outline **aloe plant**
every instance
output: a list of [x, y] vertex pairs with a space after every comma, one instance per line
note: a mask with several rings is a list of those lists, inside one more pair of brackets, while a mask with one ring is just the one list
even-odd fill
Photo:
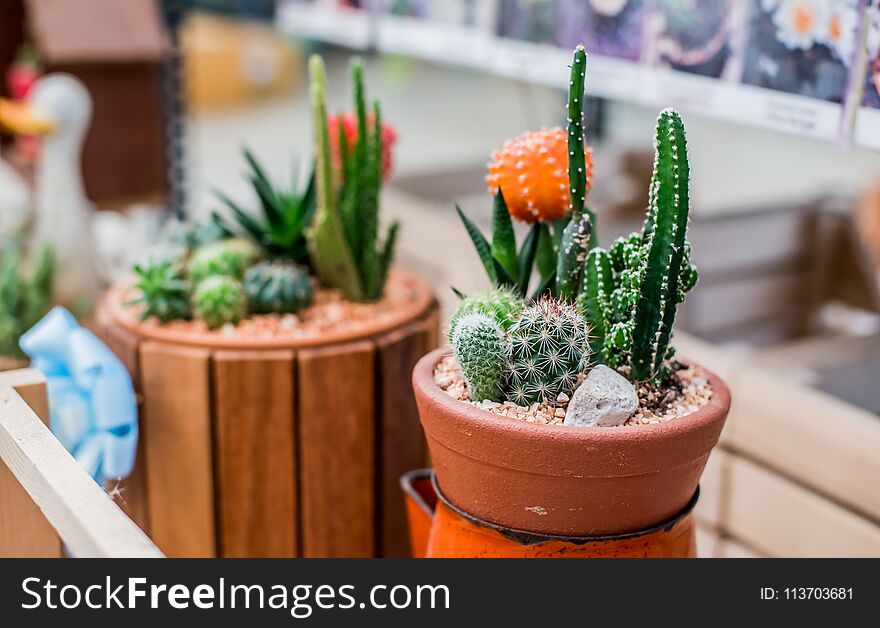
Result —
[[389, 228], [383, 242], [379, 244], [379, 215], [383, 157], [382, 152], [383, 140], [380, 104], [374, 100], [371, 115], [367, 112], [362, 61], [356, 58], [352, 64], [355, 106], [358, 124], [358, 132], [353, 151], [348, 150], [349, 143], [344, 124], [337, 125], [339, 136], [339, 166], [334, 165], [329, 132], [326, 98], [326, 75], [323, 58], [313, 54], [309, 63], [311, 81], [312, 111], [315, 134], [315, 176], [317, 205], [314, 220], [306, 235], [312, 267], [323, 285], [341, 290], [352, 301], [372, 301], [381, 297], [392, 260], [399, 225], [395, 222]]
[[250, 238], [261, 248], [264, 257], [271, 259], [288, 259], [303, 265], [308, 265], [309, 259], [305, 236], [305, 232], [311, 222], [315, 209], [314, 173], [310, 176], [305, 188], [301, 193], [297, 188], [295, 173], [290, 189], [281, 189], [273, 184], [256, 158], [247, 148], [242, 152], [250, 170], [247, 175], [259, 200], [263, 219], [255, 217], [222, 192], [216, 192], [230, 211], [236, 225], [230, 226], [225, 218], [216, 211], [211, 216], [212, 223], [221, 228], [226, 236], [230, 237], [239, 233]]

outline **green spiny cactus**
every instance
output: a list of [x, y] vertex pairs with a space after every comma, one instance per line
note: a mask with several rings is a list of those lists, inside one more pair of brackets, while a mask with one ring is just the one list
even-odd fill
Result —
[[599, 359], [613, 368], [622, 369], [634, 381], [656, 381], [662, 374], [663, 363], [672, 355], [669, 343], [677, 305], [684, 301], [685, 295], [696, 283], [698, 275], [690, 260], [690, 246], [686, 240], [688, 213], [688, 162], [684, 127], [677, 112], [665, 109], [658, 117], [655, 142], [656, 150], [655, 168], [650, 188], [648, 213], [642, 233], [636, 233], [617, 239], [608, 250], [594, 249], [589, 254], [578, 305], [590, 321], [592, 334], [591, 347]]
[[634, 314], [633, 343], [631, 363], [631, 377], [635, 380], [649, 380], [657, 374], [666, 356], [677, 306], [683, 298], [681, 275], [684, 270], [690, 270], [684, 264], [689, 206], [689, 167], [684, 126], [678, 112], [666, 108], [658, 117], [655, 135], [655, 163], [650, 189], [648, 213], [642, 233], [642, 269], [639, 282], [639, 295]]
[[313, 55], [309, 62], [312, 96], [313, 122], [315, 128], [317, 205], [314, 221], [306, 236], [312, 265], [322, 284], [342, 291], [348, 299], [355, 301], [375, 301], [382, 295], [392, 259], [399, 223], [392, 223], [381, 246], [378, 245], [379, 194], [382, 182], [382, 143], [381, 112], [378, 102], [373, 103], [371, 120], [368, 115], [364, 91], [362, 62], [357, 58], [352, 65], [358, 132], [353, 154], [349, 154], [345, 125], [339, 124], [339, 168], [333, 164], [326, 107], [324, 62], [319, 55]]
[[510, 328], [522, 309], [523, 305], [522, 297], [512, 288], [498, 288], [464, 296], [453, 314], [450, 324], [450, 342], [457, 320], [465, 315], [472, 313], [481, 313], [491, 316], [506, 331]]
[[568, 144], [568, 169], [570, 196], [571, 220], [564, 229], [558, 253], [555, 296], [571, 302], [576, 301], [579, 292], [584, 265], [590, 245], [592, 226], [590, 216], [585, 213], [586, 183], [587, 185], [584, 145], [583, 109], [586, 62], [586, 53], [584, 47], [581, 43], [575, 50], [571, 67], [569, 91], [567, 108], [568, 112], [567, 140]]
[[543, 297], [525, 308], [509, 331], [512, 350], [509, 366], [508, 398], [517, 404], [524, 405], [544, 401], [554, 402], [560, 393], [571, 394], [578, 380], [578, 375], [589, 365], [588, 322], [575, 306], [553, 299]]
[[240, 238], [234, 238], [216, 242], [196, 250], [189, 261], [187, 270], [191, 281], [196, 284], [211, 276], [223, 275], [241, 279], [247, 268], [258, 258], [258, 250], [250, 241]]
[[141, 321], [153, 316], [163, 323], [178, 319], [188, 319], [191, 314], [191, 285], [186, 279], [181, 264], [172, 259], [160, 258], [141, 264], [136, 264], [133, 269], [137, 279], [135, 286], [140, 293], [138, 297], [128, 302], [127, 305], [143, 304], [140, 315]]
[[487, 314], [479, 312], [469, 312], [459, 317], [453, 329], [451, 336], [452, 347], [468, 386], [469, 394], [472, 401], [481, 401], [485, 400], [498, 401], [502, 398], [504, 383], [504, 372], [510, 353], [510, 344], [501, 326], [496, 319]]
[[249, 303], [250, 311], [257, 313], [294, 313], [311, 303], [313, 295], [311, 280], [306, 270], [292, 262], [276, 261], [256, 264], [246, 271], [242, 284]]
[[47, 311], [51, 303], [54, 272], [54, 257], [50, 248], [44, 248], [37, 264], [29, 278], [23, 276], [21, 247], [19, 242], [14, 241], [0, 254], [0, 356], [24, 357], [18, 344], [20, 336], [36, 323]]
[[[289, 189], [283, 190], [273, 184], [256, 158], [247, 148], [242, 151], [250, 169], [247, 175], [259, 200], [262, 213], [262, 220], [253, 216], [228, 197], [218, 193], [220, 198], [231, 212], [239, 231], [245, 234], [259, 245], [264, 257], [271, 259], [288, 259], [303, 265], [309, 264], [305, 233], [313, 218], [315, 207], [314, 173], [310, 176], [308, 184], [301, 194], [297, 188], [297, 173], [294, 173], [293, 183]], [[235, 229], [228, 227], [222, 216], [214, 211], [211, 223], [223, 231], [227, 237], [235, 234]]]
[[193, 307], [197, 316], [205, 322], [210, 329], [218, 328], [228, 323], [236, 324], [247, 315], [247, 298], [239, 280], [232, 277], [221, 275], [214, 275], [206, 278], [196, 286], [193, 296]]

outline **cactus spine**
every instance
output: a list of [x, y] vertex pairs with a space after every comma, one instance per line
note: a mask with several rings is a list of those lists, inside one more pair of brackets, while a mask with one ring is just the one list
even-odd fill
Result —
[[326, 105], [325, 86], [326, 78], [323, 60], [314, 54], [309, 61], [311, 80], [313, 118], [315, 128], [317, 205], [313, 223], [306, 235], [310, 257], [317, 276], [324, 285], [341, 290], [352, 301], [372, 301], [381, 297], [391, 262], [398, 229], [397, 223], [392, 224], [381, 246], [377, 243], [378, 231], [379, 193], [382, 181], [382, 146], [381, 113], [377, 101], [373, 105], [372, 120], [368, 115], [364, 93], [362, 61], [355, 60], [352, 67], [359, 134], [352, 155], [348, 152], [344, 126], [339, 124], [340, 142], [340, 168], [335, 168], [332, 161]]
[[588, 365], [589, 358], [587, 321], [574, 305], [543, 297], [523, 310], [509, 332], [512, 352], [509, 367], [509, 386], [508, 395], [511, 401], [523, 405], [545, 401], [554, 402], [560, 393], [571, 394], [578, 380], [578, 376]]
[[510, 354], [510, 345], [500, 324], [490, 315], [479, 312], [470, 312], [461, 316], [456, 322], [451, 335], [452, 347], [466, 381], [471, 400], [476, 401], [490, 400], [499, 401], [502, 397], [504, 385], [504, 370]]
[[242, 285], [248, 300], [250, 310], [255, 313], [294, 313], [311, 303], [313, 295], [311, 280], [306, 270], [296, 264], [279, 260], [274, 262], [262, 262], [251, 267], [245, 274]]
[[227, 324], [236, 324], [247, 315], [247, 300], [240, 282], [233, 277], [220, 275], [208, 277], [198, 284], [193, 295], [193, 305], [198, 317], [204, 321], [211, 330]]
[[650, 189], [648, 213], [641, 237], [642, 259], [639, 296], [634, 313], [633, 344], [631, 366], [631, 377], [636, 380], [651, 379], [658, 372], [666, 355], [677, 305], [684, 296], [680, 292], [680, 273], [685, 269], [686, 235], [689, 207], [689, 169], [685, 131], [680, 115], [672, 109], [665, 109], [658, 117], [655, 134], [655, 163]]

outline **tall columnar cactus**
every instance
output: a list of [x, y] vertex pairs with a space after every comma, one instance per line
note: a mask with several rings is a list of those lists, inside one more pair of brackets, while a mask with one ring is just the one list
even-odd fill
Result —
[[665, 359], [677, 306], [683, 299], [681, 275], [687, 250], [686, 237], [689, 209], [689, 167], [684, 126], [678, 112], [666, 108], [658, 117], [655, 133], [655, 163], [650, 189], [648, 213], [642, 233], [642, 270], [639, 283], [639, 296], [634, 315], [633, 344], [631, 363], [631, 377], [636, 380], [649, 379], [655, 375]]
[[587, 321], [574, 305], [548, 298], [542, 298], [525, 308], [509, 331], [511, 346], [511, 358], [509, 364], [508, 398], [521, 405], [545, 401], [554, 402], [560, 393], [571, 394], [578, 380], [578, 376], [588, 365], [589, 357]]
[[591, 217], [585, 213], [585, 202], [587, 186], [587, 176], [585, 158], [583, 116], [583, 104], [585, 92], [586, 53], [582, 44], [575, 49], [572, 63], [567, 107], [568, 111], [567, 139], [568, 147], [568, 171], [571, 205], [571, 220], [564, 229], [558, 252], [555, 295], [570, 302], [577, 298], [580, 289], [583, 270], [590, 244], [592, 225]]
[[655, 381], [670, 354], [669, 342], [677, 306], [697, 281], [697, 271], [690, 261], [690, 246], [686, 240], [689, 205], [688, 186], [689, 169], [684, 127], [678, 113], [671, 109], [662, 111], [658, 118], [655, 136], [655, 166], [650, 188], [648, 214], [642, 231], [616, 240], [607, 252], [600, 248], [593, 249], [588, 256], [579, 305], [590, 321], [592, 333], [591, 347], [599, 360], [614, 368], [627, 368], [630, 379], [638, 381]]
[[378, 102], [373, 103], [372, 114], [368, 115], [364, 91], [362, 62], [356, 59], [352, 66], [358, 127], [358, 136], [351, 155], [347, 148], [349, 144], [344, 125], [338, 125], [340, 162], [338, 168], [333, 163], [326, 106], [324, 63], [320, 56], [314, 55], [310, 60], [313, 118], [316, 153], [315, 181], [317, 192], [317, 206], [313, 223], [306, 235], [311, 262], [319, 279], [324, 285], [339, 289], [352, 301], [372, 301], [381, 297], [392, 259], [398, 227], [397, 223], [392, 224], [381, 246], [378, 245], [379, 194], [382, 182], [382, 148], [383, 140], [381, 114]]
[[504, 388], [504, 372], [510, 353], [510, 344], [501, 325], [491, 315], [479, 312], [468, 312], [457, 319], [451, 333], [451, 341], [452, 347], [465, 379], [471, 400], [476, 401], [490, 400], [500, 402]]

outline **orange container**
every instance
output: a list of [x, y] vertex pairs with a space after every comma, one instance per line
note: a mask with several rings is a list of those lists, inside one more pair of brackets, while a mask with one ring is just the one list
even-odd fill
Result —
[[438, 489], [431, 470], [425, 469], [406, 473], [400, 480], [405, 496], [413, 557], [419, 558], [696, 558], [695, 526], [692, 511], [698, 497], [698, 491], [683, 511], [670, 520], [646, 530], [626, 534], [590, 537], [567, 537], [538, 534], [506, 528], [475, 518], [449, 503]]

